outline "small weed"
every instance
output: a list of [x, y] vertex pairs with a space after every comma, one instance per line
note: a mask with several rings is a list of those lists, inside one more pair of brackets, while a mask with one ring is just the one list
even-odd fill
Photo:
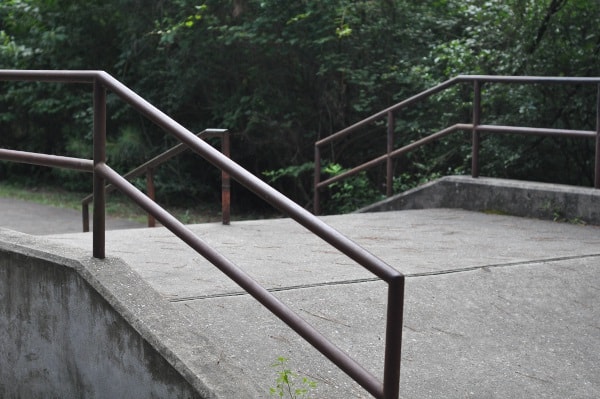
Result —
[[510, 216], [511, 214], [503, 210], [497, 209], [485, 209], [483, 212], [483, 213], [491, 215], [497, 215], [506, 216]]
[[290, 370], [287, 365], [288, 359], [284, 357], [278, 357], [275, 363], [270, 366], [277, 369], [276, 387], [270, 387], [270, 394], [272, 397], [296, 399], [298, 398], [305, 397], [309, 394], [310, 390], [316, 388], [317, 384], [313, 381], [306, 377], [301, 377], [296, 373]]
[[552, 200], [546, 200], [540, 208], [542, 212], [548, 215], [552, 214], [551, 215], [554, 222], [567, 223], [578, 225], [586, 225], [586, 223], [581, 217], [577, 216], [570, 218], [566, 216], [564, 210], [563, 212], [564, 205], [563, 205]]

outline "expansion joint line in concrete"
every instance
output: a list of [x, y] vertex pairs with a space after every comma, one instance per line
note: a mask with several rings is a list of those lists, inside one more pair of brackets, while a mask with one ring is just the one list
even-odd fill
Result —
[[[514, 262], [483, 265], [461, 268], [456, 268], [449, 270], [445, 270], [417, 273], [408, 273], [404, 275], [408, 278], [424, 277], [469, 272], [494, 268], [512, 267], [539, 264], [541, 265], [551, 263], [563, 261], [600, 257], [600, 254], [588, 254], [584, 255], [579, 255], [542, 259]], [[364, 283], [381, 281], [378, 277], [368, 278], [306, 284], [273, 288], [269, 288], [268, 291], [273, 292], [278, 292], [329, 286], [348, 285]], [[248, 295], [243, 291], [233, 291], [222, 293], [172, 298], [167, 299], [171, 302], [186, 302], [198, 300], [221, 298]]]
[[[296, 290], [310, 288], [327, 286], [346, 285], [359, 283], [381, 281], [378, 277], [369, 278], [348, 280], [327, 282], [289, 286], [273, 288], [268, 288], [268, 292], [276, 292]], [[231, 292], [206, 295], [202, 295], [176, 298], [169, 298], [169, 302], [181, 302], [206, 299], [210, 299], [228, 297], [248, 295], [243, 291], [235, 291]]]
[[550, 263], [572, 260], [600, 257], [600, 254], [588, 254], [584, 255], [577, 255], [561, 257], [550, 258], [513, 262], [483, 265], [461, 268], [456, 268], [448, 270], [442, 270], [429, 272], [415, 273], [408, 273], [404, 275], [408, 278], [423, 277], [440, 275], [460, 273], [497, 268], [511, 267], [531, 265], [537, 264], [542, 265]]

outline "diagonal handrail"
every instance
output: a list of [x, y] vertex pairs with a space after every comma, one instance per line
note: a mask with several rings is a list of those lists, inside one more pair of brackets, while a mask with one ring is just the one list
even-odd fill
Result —
[[[405, 276], [286, 197], [199, 138], [104, 71], [24, 71], [0, 70], [0, 80], [50, 81], [93, 84], [94, 96], [94, 161], [75, 158], [46, 156], [34, 153], [0, 149], [0, 159], [94, 172], [94, 202], [93, 255], [97, 258], [105, 258], [105, 208], [105, 181], [109, 182], [116, 186], [170, 230], [228, 276], [376, 398], [394, 399], [399, 397], [399, 387]], [[180, 222], [142, 193], [108, 166], [105, 161], [106, 125], [106, 90], [111, 91], [143, 115], [247, 188], [383, 280], [388, 283], [388, 294], [383, 383], [325, 337], [242, 270], [195, 235]]]
[[[315, 214], [320, 214], [320, 190], [342, 180], [380, 164], [386, 161], [386, 193], [388, 197], [392, 195], [393, 181], [393, 170], [392, 161], [402, 155], [454, 132], [462, 130], [470, 130], [472, 134], [472, 177], [479, 177], [479, 148], [481, 132], [535, 135], [596, 139], [594, 184], [595, 188], [600, 188], [600, 77], [563, 77], [517, 76], [470, 75], [459, 75], [374, 114], [348, 127], [315, 142], [314, 147], [314, 155], [313, 210]], [[484, 125], [480, 123], [481, 117], [481, 88], [484, 83], [519, 84], [553, 84], [588, 85], [593, 84], [597, 86], [596, 127], [595, 131], [567, 129], [556, 129], [514, 126]], [[422, 138], [400, 148], [394, 150], [394, 129], [396, 113], [407, 107], [458, 84], [472, 83], [474, 88], [472, 118], [472, 123], [458, 123]], [[321, 148], [331, 144], [368, 125], [385, 118], [387, 119], [387, 152], [335, 176], [321, 181]]]
[[[142, 175], [146, 174], [146, 184], [148, 196], [154, 200], [155, 196], [153, 173], [154, 169], [176, 156], [182, 153], [188, 149], [184, 144], [179, 143], [148, 161], [123, 175], [125, 179], [131, 180]], [[228, 174], [223, 172], [221, 177], [222, 223], [227, 226], [230, 222], [230, 179]], [[230, 157], [230, 144], [229, 131], [226, 129], [206, 129], [195, 135], [200, 138], [220, 137], [221, 141], [221, 150], [224, 155]], [[93, 193], [82, 199], [82, 214], [83, 232], [89, 232], [89, 205], [93, 200]], [[105, 186], [105, 193], [109, 193], [117, 189], [113, 185], [109, 184]], [[155, 227], [155, 222], [152, 216], [148, 214], [148, 227]]]

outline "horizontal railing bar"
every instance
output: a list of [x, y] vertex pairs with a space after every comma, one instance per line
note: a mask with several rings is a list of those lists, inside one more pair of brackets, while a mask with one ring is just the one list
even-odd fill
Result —
[[52, 167], [57, 167], [88, 172], [93, 172], [93, 161], [84, 159], [61, 156], [43, 154], [30, 152], [10, 150], [6, 149], [0, 149], [0, 159], [7, 161], [11, 161], [20, 163], [24, 163]]
[[0, 81], [30, 81], [51, 82], [74, 83], [92, 83], [98, 75], [98, 71], [75, 71], [53, 70], [6, 70], [2, 69], [0, 72]]
[[507, 133], [537, 135], [556, 136], [560, 136], [582, 138], [596, 138], [596, 132], [594, 131], [563, 129], [540, 128], [526, 127], [504, 126], [500, 125], [477, 125], [474, 130], [485, 132]]
[[317, 189], [327, 186], [368, 169], [384, 162], [389, 157], [394, 158], [411, 151], [419, 147], [453, 132], [459, 130], [474, 130], [485, 132], [539, 135], [581, 138], [596, 138], [596, 132], [594, 131], [542, 128], [494, 125], [478, 125], [475, 127], [471, 124], [456, 124], [452, 126], [435, 133], [395, 150], [389, 154], [385, 154], [371, 160], [340, 174], [319, 182], [316, 186]]
[[165, 227], [199, 253], [284, 322], [375, 397], [383, 397], [383, 391], [382, 384], [371, 373], [366, 370], [344, 352], [332, 343], [312, 326], [228, 259], [212, 248], [174, 217], [150, 199], [134, 186], [107, 165], [100, 162], [94, 170], [110, 182], [147, 212], [151, 214]]
[[173, 135], [215, 166], [228, 173], [242, 185], [297, 222], [386, 282], [402, 274], [401, 273], [324, 222], [285, 196], [220, 152], [169, 117], [131, 90], [105, 72], [99, 72], [99, 78], [104, 85], [157, 125]]
[[361, 172], [386, 161], [389, 157], [394, 158], [423, 145], [447, 135], [457, 130], [464, 130], [472, 128], [472, 125], [468, 124], [457, 124], [432, 134], [393, 151], [389, 154], [385, 154], [373, 159], [345, 172], [322, 181], [316, 186], [317, 189], [334, 183]]
[[448, 87], [457, 83], [457, 79], [453, 78], [442, 83], [434, 87], [424, 91], [390, 107], [371, 116], [334, 134], [324, 138], [316, 142], [315, 146], [319, 147], [347, 135], [352, 132], [365, 125], [385, 116], [390, 112], [396, 111], [422, 99], [432, 95], [445, 89]]
[[600, 77], [567, 77], [545, 76], [507, 76], [485, 75], [458, 75], [455, 79], [462, 82], [471, 82], [475, 81], [495, 83], [510, 83], [533, 84], [545, 84], [549, 83], [558, 84], [596, 84], [600, 83]]
[[436, 140], [440, 138], [456, 131], [472, 129], [472, 124], [456, 124], [441, 130], [433, 134], [416, 141], [408, 144], [402, 147], [391, 152], [390, 155], [392, 157], [396, 157], [401, 155], [412, 150], [430, 142]]
[[[141, 176], [149, 169], [151, 169], [163, 163], [188, 149], [183, 143], [179, 143], [171, 148], [136, 168], [129, 172], [123, 175], [123, 177], [129, 180]], [[205, 129], [205, 130], [197, 134], [198, 137], [218, 137], [227, 132], [227, 129]], [[93, 199], [93, 193], [82, 199], [82, 205], [90, 203]], [[112, 185], [108, 184], [105, 188], [106, 193], [110, 193], [115, 189]]]

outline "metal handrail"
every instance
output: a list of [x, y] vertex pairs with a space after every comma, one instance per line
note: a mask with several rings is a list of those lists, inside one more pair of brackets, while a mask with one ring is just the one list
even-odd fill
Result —
[[[105, 258], [105, 181], [110, 182], [157, 219], [166, 227], [228, 276], [376, 398], [395, 399], [399, 397], [399, 387], [405, 276], [286, 197], [196, 136], [104, 71], [26, 71], [0, 70], [0, 80], [18, 80], [87, 83], [93, 84], [94, 110], [94, 161], [72, 158], [39, 158], [39, 154], [8, 150], [0, 150], [0, 159], [81, 170], [92, 171], [94, 180], [93, 241], [93, 257]], [[195, 235], [180, 222], [142, 193], [106, 164], [106, 89], [111, 91], [143, 115], [236, 180], [250, 190], [389, 284], [388, 293], [383, 383], [325, 337], [242, 270]]]
[[[386, 194], [389, 198], [393, 193], [393, 166], [392, 161], [397, 157], [456, 131], [469, 129], [472, 133], [472, 177], [479, 177], [479, 156], [480, 132], [523, 134], [596, 139], [595, 162], [595, 173], [594, 188], [600, 188], [600, 77], [556, 77], [522, 76], [466, 75], [459, 75], [372, 115], [342, 130], [315, 142], [314, 147], [314, 175], [313, 210], [315, 214], [320, 214], [320, 190], [334, 183], [386, 162]], [[596, 131], [539, 128], [515, 126], [480, 125], [481, 113], [481, 88], [484, 83], [551, 84], [595, 84], [598, 88], [596, 114]], [[473, 83], [474, 89], [472, 123], [468, 124], [462, 123], [456, 124], [436, 132], [398, 149], [394, 149], [394, 135], [395, 113], [413, 104], [460, 83]], [[387, 118], [387, 150], [385, 154], [370, 160], [342, 173], [321, 181], [321, 147], [341, 139], [373, 122], [383, 119]]]
[[[146, 174], [146, 191], [149, 198], [155, 201], [155, 195], [153, 171], [157, 167], [188, 149], [183, 143], [179, 143], [129, 172], [123, 175], [124, 178], [130, 180]], [[226, 225], [230, 224], [230, 176], [224, 171], [221, 177], [221, 202], [222, 224]], [[226, 156], [230, 157], [230, 144], [229, 131], [226, 129], [207, 129], [195, 135], [200, 138], [204, 138], [217, 137], [221, 139], [221, 151]], [[82, 216], [83, 232], [89, 232], [89, 205], [93, 200], [93, 193], [82, 199]], [[150, 214], [148, 214], [148, 227], [155, 227], [155, 218]], [[105, 192], [109, 193], [115, 190], [115, 186], [110, 184], [105, 186]]]

